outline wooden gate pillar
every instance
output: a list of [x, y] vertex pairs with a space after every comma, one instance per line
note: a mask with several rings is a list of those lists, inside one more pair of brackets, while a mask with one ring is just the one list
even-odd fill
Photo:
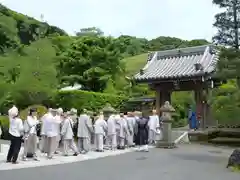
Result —
[[204, 109], [205, 113], [204, 111], [205, 117], [204, 116], [205, 120], [205, 127], [203, 128], [209, 127], [213, 127], [217, 125], [217, 123], [213, 116], [211, 108], [211, 106], [208, 102], [208, 98], [210, 94], [210, 98], [212, 96], [211, 94], [212, 92], [210, 91], [212, 90], [207, 88], [205, 91], [205, 98]]
[[196, 113], [197, 119], [200, 123], [200, 128], [202, 128], [203, 129], [205, 125], [204, 118], [205, 114], [204, 116], [205, 112], [204, 114], [204, 107], [203, 103], [204, 105], [203, 94], [203, 89], [197, 89], [199, 90], [195, 90], [194, 93], [195, 97], [196, 109]]
[[171, 103], [171, 92], [169, 91], [164, 90], [163, 92], [163, 89], [160, 93], [160, 107], [162, 107], [166, 101], [170, 101], [168, 102]]
[[[170, 104], [171, 102], [171, 92], [166, 90], [161, 90], [160, 93], [160, 107], [162, 107], [165, 103], [167, 100]], [[161, 111], [160, 114], [161, 116]]]
[[158, 115], [160, 115], [160, 106], [161, 108], [160, 103], [160, 91], [158, 88], [156, 91], [156, 96], [155, 107]]
[[169, 101], [171, 104], [171, 92], [166, 90], [160, 89], [162, 90], [158, 89], [156, 91], [156, 105], [155, 103], [157, 112], [160, 116], [160, 108], [163, 106], [166, 101]]

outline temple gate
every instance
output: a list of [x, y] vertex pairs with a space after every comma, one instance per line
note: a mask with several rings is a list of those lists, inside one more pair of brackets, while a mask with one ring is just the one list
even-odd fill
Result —
[[216, 125], [216, 121], [212, 118], [211, 113], [210, 106], [207, 101], [207, 97], [211, 91], [211, 88], [215, 87], [221, 83], [215, 76], [216, 64], [218, 60], [218, 56], [216, 51], [213, 45], [204, 45], [206, 46], [201, 46], [178, 49], [163, 51], [154, 52], [150, 53], [148, 58], [147, 63], [143, 69], [138, 73], [134, 76], [134, 80], [139, 83], [148, 83], [150, 88], [156, 91], [156, 108], [158, 112], [160, 108], [166, 100], [167, 101], [171, 102], [171, 93], [174, 91], [194, 91], [194, 95], [196, 104], [196, 109], [197, 117], [200, 122], [200, 128], [204, 128]]

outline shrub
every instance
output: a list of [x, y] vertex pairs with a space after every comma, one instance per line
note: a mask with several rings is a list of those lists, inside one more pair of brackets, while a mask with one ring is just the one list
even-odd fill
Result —
[[12, 93], [8, 92], [6, 94], [0, 98], [0, 109], [1, 113], [6, 114], [8, 113], [9, 108], [11, 108], [13, 104], [16, 104], [15, 100], [13, 98]]
[[82, 109], [87, 109], [95, 112], [103, 108], [106, 104], [106, 103], [110, 103], [115, 109], [120, 109], [123, 104], [128, 98], [123, 96], [111, 95], [112, 94], [103, 93], [91, 92], [78, 90], [76, 91], [58, 91], [53, 99], [54, 103], [57, 107], [61, 107], [65, 109], [70, 109], [73, 107], [77, 109], [78, 109], [81, 113]]
[[2, 127], [6, 126], [7, 128], [9, 125], [9, 120], [8, 116], [0, 116], [0, 123]]
[[45, 88], [41, 88], [36, 86], [34, 86], [29, 87], [20, 87], [16, 88], [14, 92], [12, 94], [14, 100], [15, 100], [17, 107], [21, 108], [25, 108], [34, 104], [41, 104], [45, 101], [46, 101], [52, 96], [52, 92], [51, 89]]
[[8, 131], [9, 127], [9, 121], [8, 116], [0, 116], [0, 124], [2, 129], [2, 133], [1, 138], [7, 140], [9, 139], [9, 135]]

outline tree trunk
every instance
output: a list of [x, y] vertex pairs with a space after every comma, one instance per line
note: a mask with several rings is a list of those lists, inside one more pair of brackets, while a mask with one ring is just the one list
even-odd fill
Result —
[[233, 9], [234, 23], [234, 31], [235, 35], [234, 46], [238, 51], [239, 48], [239, 39], [238, 35], [239, 37], [238, 28], [238, 24], [237, 9], [237, 3], [235, 0], [233, 4]]

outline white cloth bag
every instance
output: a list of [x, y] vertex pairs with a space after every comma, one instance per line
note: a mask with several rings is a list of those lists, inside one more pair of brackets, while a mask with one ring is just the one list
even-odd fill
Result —
[[162, 133], [160, 129], [157, 129], [156, 132], [156, 140], [159, 141], [163, 139]]

